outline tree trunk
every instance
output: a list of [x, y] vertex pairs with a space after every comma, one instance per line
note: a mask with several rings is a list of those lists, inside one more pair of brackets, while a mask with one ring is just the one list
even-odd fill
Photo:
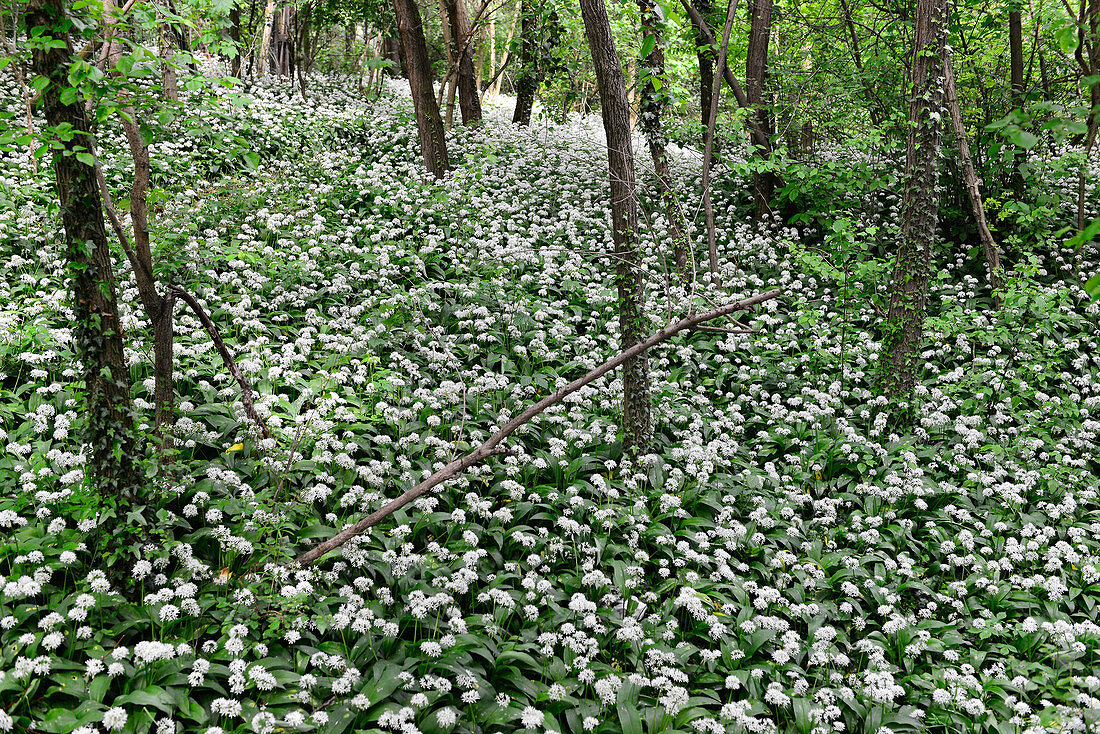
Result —
[[715, 75], [711, 98], [712, 102], [705, 132], [702, 174], [702, 194], [708, 242], [708, 253], [711, 276], [717, 286], [720, 282], [716, 235], [716, 227], [710, 185], [710, 178], [713, 162], [715, 134], [718, 109], [721, 99], [720, 93], [723, 70], [727, 57], [730, 37], [738, 0], [729, 0], [721, 44], [716, 60], [717, 70]]
[[137, 453], [129, 386], [129, 372], [125, 363], [114, 276], [94, 165], [78, 160], [77, 154], [91, 153], [91, 133], [82, 102], [76, 99], [64, 103], [61, 92], [70, 86], [67, 79], [72, 50], [66, 30], [67, 21], [62, 0], [29, 0], [26, 15], [26, 28], [44, 27], [61, 46], [34, 49], [31, 66], [35, 75], [49, 80], [41, 92], [46, 121], [52, 127], [67, 126], [76, 134], [65, 140], [57, 139], [53, 157], [57, 192], [65, 234], [65, 262], [74, 297], [74, 343], [83, 368], [85, 387], [86, 439], [90, 447], [89, 469], [96, 489], [101, 495], [135, 498], [144, 484], [135, 460]]
[[275, 0], [267, 0], [261, 21], [261, 26], [263, 29], [261, 44], [257, 54], [256, 69], [257, 75], [261, 78], [266, 77], [268, 70], [271, 39], [274, 22], [273, 16], [275, 12]]
[[174, 102], [178, 101], [178, 87], [176, 71], [169, 57], [171, 53], [171, 40], [165, 26], [164, 16], [158, 9], [155, 14], [158, 20], [157, 31], [163, 96], [167, 99]]
[[[644, 289], [641, 276], [637, 226], [638, 216], [627, 91], [620, 58], [615, 49], [604, 0], [579, 0], [600, 94], [602, 116], [607, 140], [613, 237], [615, 247], [621, 342], [623, 352], [646, 338], [648, 330], [644, 315]], [[651, 409], [647, 354], [643, 353], [623, 364], [624, 413], [623, 418], [624, 450], [631, 455], [645, 454], [651, 439]]]
[[501, 88], [503, 81], [503, 71], [511, 59], [511, 44], [521, 12], [522, 8], [521, 2], [516, 2], [516, 12], [512, 16], [505, 42], [503, 46], [502, 58], [499, 70], [495, 75], [495, 85], [493, 88], [493, 93], [494, 97], [499, 97], [501, 93]]
[[672, 241], [675, 265], [681, 284], [689, 285], [693, 276], [687, 243], [685, 217], [672, 185], [662, 126], [662, 115], [667, 104], [667, 95], [656, 89], [653, 79], [662, 80], [662, 90], [667, 82], [665, 76], [662, 23], [656, 12], [654, 0], [637, 0], [640, 16], [642, 37], [654, 37], [653, 51], [643, 60], [647, 70], [648, 79], [641, 89], [640, 114], [640, 123], [650, 151]]
[[946, 57], [944, 64], [945, 95], [959, 152], [960, 164], [963, 174], [966, 190], [983, 249], [989, 281], [992, 290], [995, 307], [999, 308], [1000, 303], [999, 291], [1003, 288], [1004, 274], [998, 247], [989, 228], [980, 191], [980, 184], [970, 152], [954, 79], [951, 58]]
[[393, 0], [395, 12], [407, 66], [424, 165], [437, 178], [442, 178], [449, 167], [443, 123], [434, 94], [431, 72], [421, 18], [415, 0]]
[[[454, 45], [452, 39], [451, 25], [447, 19], [446, 0], [439, 0], [440, 20], [448, 69], [454, 69]], [[442, 108], [448, 89], [452, 82], [452, 75], [448, 72], [442, 80], [437, 96], [437, 105]], [[446, 121], [447, 128], [452, 124], [449, 112]]]
[[906, 160], [906, 177], [901, 214], [899, 247], [890, 289], [890, 305], [880, 360], [881, 385], [885, 396], [896, 399], [907, 399], [913, 392], [923, 331], [932, 248], [938, 222], [939, 193], [937, 189], [942, 137], [941, 111], [944, 99], [943, 64], [948, 26], [946, 0], [916, 0], [915, 30]]
[[1020, 108], [1023, 102], [1024, 84], [1024, 71], [1022, 33], [1022, 22], [1021, 11], [1017, 5], [1008, 11], [1009, 29], [1010, 75], [1011, 100], [1013, 108]]
[[[710, 117], [714, 75], [714, 57], [715, 51], [713, 47], [714, 39], [703, 32], [701, 27], [695, 26], [695, 39], [699, 69], [700, 121], [702, 130], [706, 130]], [[709, 17], [713, 9], [712, 0], [694, 0], [693, 5], [701, 17], [709, 22]]]
[[473, 41], [464, 0], [443, 0], [447, 13], [448, 23], [451, 27], [451, 41], [453, 49], [453, 56], [457, 64], [457, 85], [462, 121], [465, 126], [480, 122], [482, 117], [476, 72], [473, 59]]
[[241, 76], [241, 25], [240, 8], [237, 3], [233, 3], [229, 12], [230, 30], [230, 37], [234, 44], [235, 54], [232, 59], [231, 66], [231, 75], [238, 78]]
[[540, 81], [537, 54], [537, 41], [535, 37], [537, 25], [536, 11], [532, 0], [521, 0], [521, 40], [520, 55], [521, 69], [515, 84], [516, 94], [516, 104], [512, 121], [522, 126], [529, 126], [535, 97]]
[[841, 7], [852, 44], [852, 53], [853, 61], [859, 74], [865, 97], [868, 103], [868, 111], [872, 124], [876, 126], [881, 125], [883, 118], [882, 110], [884, 106], [881, 99], [876, 92], [873, 85], [867, 76], [863, 64], [861, 51], [854, 21], [847, 0], [840, 0]]
[[[746, 98], [759, 128], [766, 131], [771, 131], [770, 114], [763, 104], [763, 96], [768, 74], [768, 51], [773, 11], [773, 0], [753, 0], [751, 7], [751, 22], [746, 63]], [[770, 204], [776, 184], [775, 176], [769, 171], [756, 170], [753, 175], [754, 185], [754, 198], [758, 217], [762, 217], [771, 211]], [[766, 160], [767, 156], [762, 154], [761, 159]]]

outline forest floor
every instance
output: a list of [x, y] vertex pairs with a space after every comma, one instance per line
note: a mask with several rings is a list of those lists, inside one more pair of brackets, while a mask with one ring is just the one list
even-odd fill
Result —
[[[754, 226], [743, 166], [719, 167], [715, 182], [723, 287], [670, 285], [669, 247], [644, 149], [639, 143], [648, 318], [654, 331], [684, 313], [781, 287], [784, 296], [741, 318], [752, 334], [691, 332], [651, 350], [657, 445], [638, 462], [624, 461], [617, 439], [621, 395], [614, 374], [578, 392], [506, 442], [515, 454], [477, 466], [305, 571], [282, 565], [405, 490], [549, 392], [615, 354], [618, 337], [604, 156], [598, 117], [515, 128], [496, 107], [479, 130], [455, 128], [447, 138], [455, 170], [439, 183], [423, 179], [406, 88], [388, 84], [382, 99], [364, 103], [346, 80], [315, 78], [308, 101], [280, 84], [254, 86], [236, 102], [192, 99], [154, 140], [153, 238], [158, 275], [200, 297], [251, 383], [274, 438], [258, 440], [242, 410], [238, 390], [196, 318], [181, 309], [177, 323], [178, 453], [127, 518], [122, 557], [104, 558], [93, 531], [104, 508], [83, 480], [80, 414], [58, 222], [47, 164], [33, 176], [27, 155], [5, 154], [0, 189], [0, 628], [0, 731], [418, 731], [657, 732], [794, 731], [1064, 731], [1100, 726], [1100, 536], [1098, 308], [1077, 283], [1100, 263], [1093, 244], [1075, 254], [1047, 240], [1007, 253], [1015, 269], [1001, 310], [995, 312], [972, 248], [948, 242], [936, 253], [924, 362], [912, 425], [895, 425], [873, 388], [882, 306], [896, 234], [897, 180], [892, 161], [851, 151], [823, 150], [809, 169], [882, 181], [836, 205], [831, 225]], [[120, 256], [117, 271], [141, 430], [151, 431], [151, 340], [129, 269]], [[120, 136], [104, 134], [99, 146], [117, 200], [126, 199], [130, 169]], [[673, 155], [681, 197], [694, 215], [700, 156], [684, 150]], [[134, 577], [127, 590], [103, 573], [110, 562]], [[1037, 178], [1029, 185], [1070, 191], [1071, 179]]]

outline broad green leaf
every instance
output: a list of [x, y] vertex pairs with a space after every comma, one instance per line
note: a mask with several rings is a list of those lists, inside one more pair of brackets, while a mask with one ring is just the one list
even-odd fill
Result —
[[1100, 273], [1093, 276], [1085, 283], [1084, 288], [1092, 300], [1096, 300], [1100, 299]]

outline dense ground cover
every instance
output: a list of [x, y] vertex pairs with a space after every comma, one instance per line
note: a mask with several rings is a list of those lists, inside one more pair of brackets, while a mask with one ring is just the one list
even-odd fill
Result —
[[[685, 310], [781, 287], [785, 295], [743, 320], [756, 334], [694, 332], [654, 350], [657, 447], [638, 463], [625, 462], [616, 443], [618, 394], [614, 379], [597, 381], [511, 439], [514, 454], [475, 468], [309, 570], [286, 569], [292, 557], [419, 480], [539, 397], [614, 354], [617, 341], [604, 157], [596, 117], [520, 130], [493, 113], [483, 129], [451, 131], [452, 159], [466, 162], [439, 184], [422, 178], [407, 93], [395, 86], [373, 103], [356, 99], [343, 79], [315, 80], [308, 103], [284, 86], [252, 86], [249, 105], [193, 101], [154, 145], [154, 242], [162, 269], [204, 301], [253, 384], [275, 438], [256, 440], [237, 393], [196, 318], [178, 315], [179, 455], [150, 500], [128, 516], [127, 557], [103, 556], [96, 499], [82, 483], [81, 423], [49, 170], [32, 175], [27, 158], [4, 159], [0, 245], [0, 521], [6, 532], [0, 555], [0, 731], [627, 731], [954, 731], [1077, 730], [1096, 725], [1100, 706], [1100, 504], [1095, 453], [1100, 425], [1096, 316], [1075, 275], [1096, 271], [1093, 245], [1074, 253], [1046, 240], [1020, 245], [1004, 309], [994, 312], [971, 253], [949, 242], [939, 251], [925, 368], [912, 429], [892, 425], [871, 387], [896, 203], [891, 159], [824, 150], [814, 171], [865, 171], [873, 185], [836, 203], [829, 229], [751, 226], [745, 171], [723, 167], [716, 186], [724, 288], [669, 286], [663, 220], [650, 213], [643, 231], [650, 321], [655, 329]], [[133, 280], [118, 262], [131, 372], [146, 426], [151, 422], [151, 355]], [[121, 140], [104, 135], [102, 156], [121, 197], [129, 174]], [[1030, 185], [1034, 197], [1074, 185], [1055, 156]], [[674, 157], [685, 202], [698, 183], [699, 154], [684, 150]], [[131, 593], [104, 572], [111, 562], [141, 581]]]

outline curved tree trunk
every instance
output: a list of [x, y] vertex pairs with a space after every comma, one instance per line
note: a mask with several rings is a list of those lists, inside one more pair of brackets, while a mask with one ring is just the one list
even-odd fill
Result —
[[431, 72], [421, 18], [415, 0], [393, 0], [397, 22], [405, 55], [424, 165], [437, 178], [441, 178], [449, 167], [443, 123], [433, 91]]
[[144, 484], [135, 460], [137, 452], [129, 385], [129, 372], [125, 363], [114, 276], [94, 164], [77, 159], [77, 154], [91, 153], [91, 135], [83, 104], [79, 100], [63, 101], [62, 91], [70, 87], [67, 77], [72, 51], [67, 32], [54, 30], [67, 21], [62, 0], [29, 0], [26, 17], [26, 28], [46, 27], [46, 34], [61, 42], [61, 46], [34, 49], [31, 66], [34, 74], [49, 80], [41, 94], [47, 124], [52, 127], [69, 126], [75, 134], [66, 140], [58, 140], [59, 148], [53, 152], [56, 186], [65, 234], [65, 262], [74, 297], [74, 341], [85, 381], [86, 438], [90, 446], [89, 468], [97, 491], [105, 496], [136, 497]]
[[948, 24], [946, 0], [917, 0], [910, 104], [906, 156], [906, 180], [902, 203], [900, 241], [890, 291], [890, 307], [880, 360], [881, 385], [884, 394], [891, 398], [906, 399], [911, 395], [916, 381], [916, 371], [922, 338], [933, 243], [938, 222], [939, 193], [937, 189], [942, 137], [941, 111], [944, 102], [943, 65]]
[[[637, 228], [638, 217], [630, 123], [630, 112], [622, 66], [614, 45], [604, 0], [579, 0], [600, 93], [601, 109], [607, 141], [613, 233], [615, 248], [621, 343], [623, 352], [645, 339], [648, 331], [644, 316], [644, 290], [641, 275]], [[648, 355], [643, 353], [623, 363], [624, 412], [623, 417], [624, 448], [630, 455], [645, 453], [651, 439], [651, 412]]]

